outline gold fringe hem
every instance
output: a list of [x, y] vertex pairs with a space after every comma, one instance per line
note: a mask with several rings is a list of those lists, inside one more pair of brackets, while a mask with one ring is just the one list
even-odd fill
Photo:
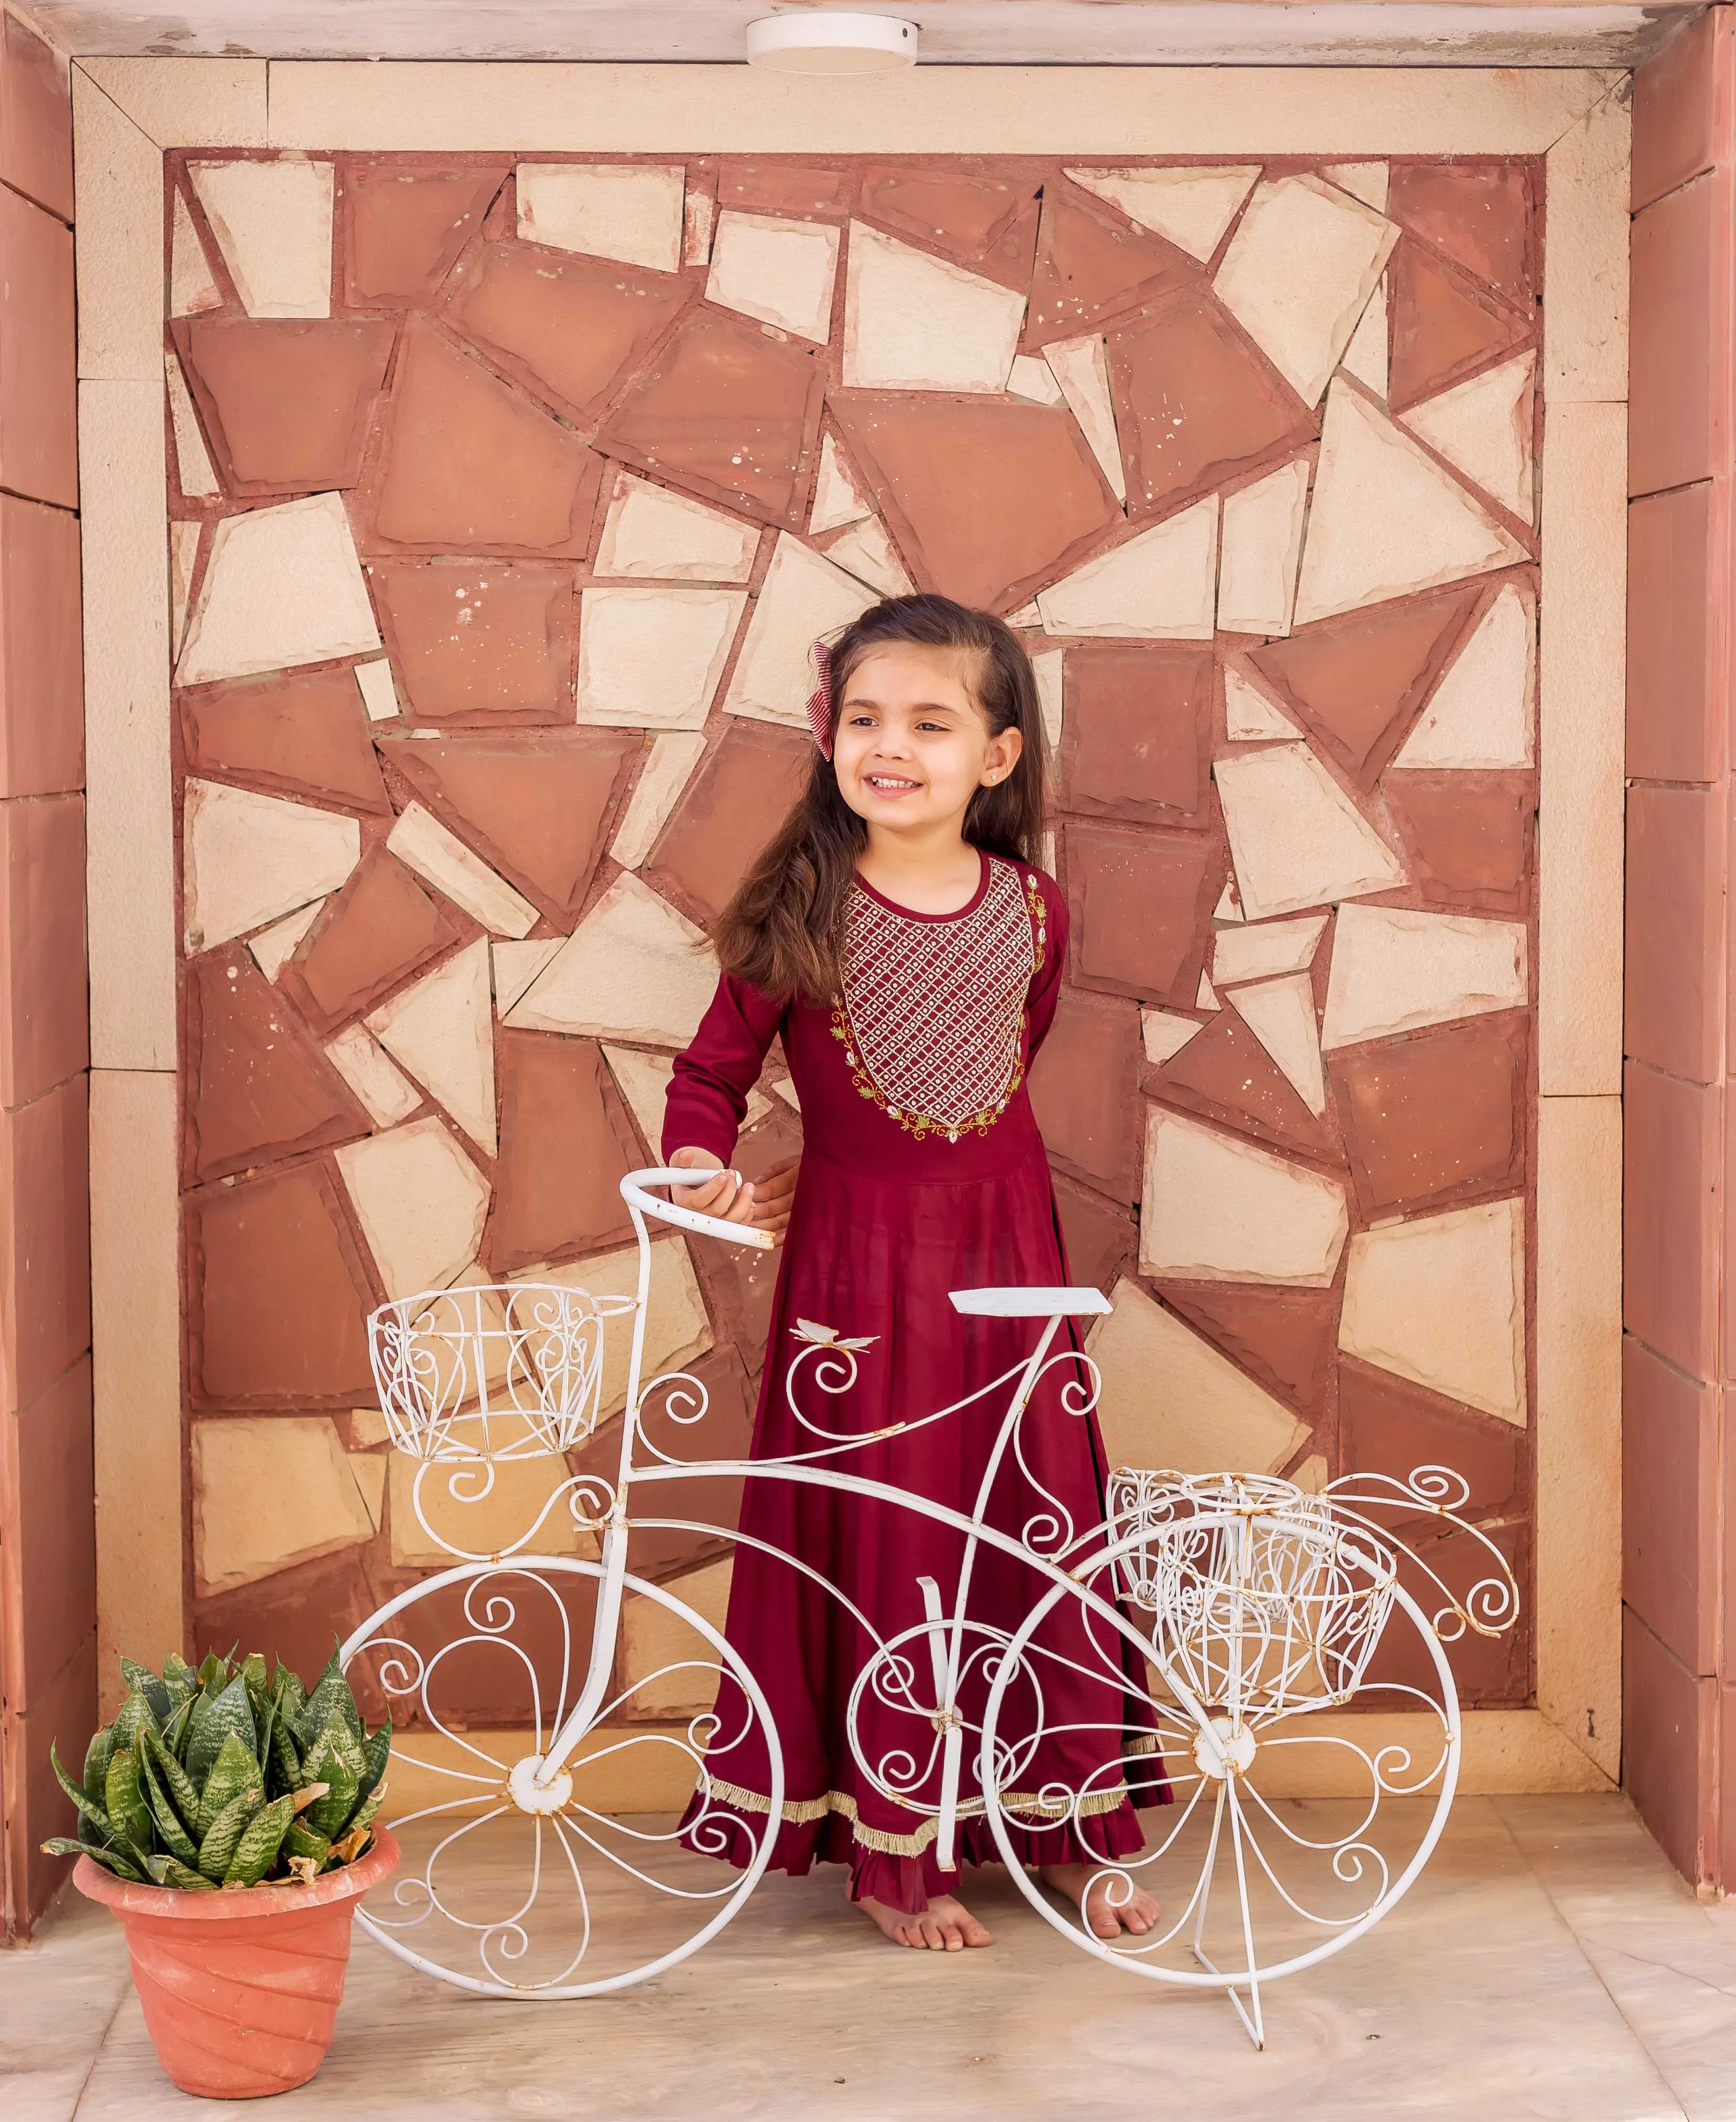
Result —
[[[831, 1790], [817, 1798], [784, 1801], [779, 1816], [784, 1825], [812, 1824], [834, 1811], [849, 1820], [854, 1840], [875, 1853], [902, 1858], [919, 1858], [938, 1835], [938, 1820], [924, 1819], [914, 1834], [901, 1835], [864, 1825], [860, 1821], [857, 1801], [849, 1793]], [[1015, 1817], [1020, 1813], [1046, 1815], [1052, 1825], [1076, 1811], [1088, 1816], [1113, 1811], [1130, 1797], [1123, 1783], [1111, 1790], [1088, 1793], [1076, 1803], [1041, 1798], [1032, 1792], [1008, 1792], [1002, 1797], [1002, 1811]], [[770, 1797], [713, 1776], [701, 1787], [708, 1795], [743, 1811], [770, 1813]], [[985, 1810], [981, 1797], [961, 1799], [957, 1812], [961, 1819], [981, 1816]]]

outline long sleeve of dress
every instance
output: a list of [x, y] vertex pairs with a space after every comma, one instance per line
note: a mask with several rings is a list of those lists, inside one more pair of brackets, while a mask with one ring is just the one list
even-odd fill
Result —
[[1034, 1060], [1054, 1021], [1066, 958], [1070, 915], [1065, 899], [1054, 881], [1038, 871], [1040, 887], [1046, 909], [1043, 961], [1032, 979], [1027, 1004], [1027, 1064]]
[[662, 1150], [666, 1160], [681, 1147], [695, 1147], [712, 1152], [727, 1166], [733, 1152], [750, 1091], [758, 1077], [767, 1051], [783, 1021], [784, 1007], [742, 980], [724, 975], [690, 1045], [676, 1060], [667, 1096]]

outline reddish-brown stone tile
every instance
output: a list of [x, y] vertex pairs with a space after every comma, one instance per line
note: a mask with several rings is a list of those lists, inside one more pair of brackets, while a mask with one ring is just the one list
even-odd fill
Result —
[[1330, 1127], [1314, 1115], [1236, 1010], [1225, 1007], [1168, 1062], [1147, 1075], [1145, 1088], [1162, 1102], [1215, 1119], [1261, 1141], [1320, 1157], [1336, 1157], [1337, 1146]]
[[344, 667], [183, 691], [178, 699], [188, 770], [228, 777], [292, 797], [311, 795], [375, 813], [390, 814], [369, 731], [367, 721], [353, 671]]
[[1537, 799], [1534, 783], [1529, 775], [1455, 770], [1435, 772], [1389, 772], [1381, 784], [1409, 855], [1412, 879], [1425, 897], [1437, 903], [1513, 914], [1527, 911]]
[[7, 1529], [0, 1549], [0, 1577], [16, 1630], [8, 1647], [8, 1706], [25, 1705], [41, 1697], [68, 1662], [77, 1656], [96, 1620], [96, 1554], [91, 1500], [94, 1491], [91, 1360], [82, 1356], [25, 1409], [0, 1414], [0, 1521]]
[[190, 1386], [194, 1406], [294, 1409], [375, 1404], [364, 1328], [365, 1317], [378, 1301], [339, 1205], [336, 1187], [323, 1161], [312, 1161], [262, 1176], [206, 1187], [185, 1197], [190, 1283], [188, 1312]]
[[1709, 9], [1674, 36], [1654, 56], [1635, 71], [1631, 210], [1635, 213], [1712, 166], [1717, 153], [1715, 91], [1720, 61], [1727, 65], [1729, 23]]
[[1188, 286], [1167, 298], [1150, 313], [1107, 337], [1111, 386], [1126, 473], [1130, 514], [1165, 513], [1268, 457], [1290, 452], [1314, 437], [1318, 424], [1203, 288]]
[[1720, 483], [1705, 482], [1635, 501], [1628, 511], [1626, 772], [1635, 778], [1707, 783], [1721, 775], [1726, 756], [1725, 677], [1709, 647], [1716, 554], [1729, 540], [1728, 489]]
[[29, 1104], [0, 1114], [0, 1406], [25, 1406], [44, 1391], [89, 1347], [91, 1332], [88, 1077], [81, 1073]]
[[1341, 1472], [1379, 1475], [1407, 1484], [1413, 1474], [1430, 1465], [1449, 1469], [1469, 1484], [1463, 1513], [1476, 1517], [1511, 1503], [1520, 1488], [1522, 1435], [1512, 1425], [1466, 1410], [1411, 1381], [1347, 1358], [1340, 1362], [1338, 1402]]
[[503, 241], [480, 245], [461, 268], [442, 308], [454, 328], [559, 411], [587, 425], [600, 417], [608, 400], [648, 349], [699, 296], [698, 282], [542, 246]]
[[372, 850], [324, 909], [278, 976], [280, 987], [321, 1036], [367, 1010], [390, 989], [460, 938], [461, 932], [449, 917], [443, 903], [430, 897], [405, 868], [381, 847]]
[[439, 723], [474, 722], [491, 727], [571, 722], [577, 629], [572, 571], [565, 567], [491, 561], [372, 562], [368, 567], [395, 671], [414, 721]]
[[89, 1050], [85, 939], [86, 914], [84, 798], [77, 793], [40, 801], [0, 802], [0, 1105], [12, 1107], [27, 1103], [88, 1065]]
[[1075, 189], [1069, 196], [1055, 184], [1046, 188], [1023, 342], [1024, 351], [1034, 352], [1051, 340], [1072, 337], [1130, 313], [1170, 290], [1199, 278], [1194, 262], [1155, 236], [1116, 217]]
[[957, 397], [915, 393], [839, 392], [828, 400], [854, 460], [868, 480], [919, 585], [971, 605], [1008, 612], [1085, 554], [1120, 517], [1120, 511], [1078, 424], [1065, 407], [1044, 407], [1022, 400]]
[[1523, 1183], [1526, 1156], [1527, 1026], [1523, 1017], [1481, 1017], [1390, 1041], [1341, 1050], [1329, 1059], [1358, 1198], [1369, 1220], [1441, 1206], [1467, 1198], [1514, 1190]]
[[1672, 1075], [1710, 1084], [1724, 1071], [1725, 993], [1724, 924], [1728, 826], [1726, 802], [1718, 792], [1636, 784], [1628, 791], [1626, 848], [1625, 1052]]
[[65, 507], [78, 505], [73, 234], [59, 220], [0, 185], [0, 255], [7, 263], [0, 281], [0, 483], [12, 492]]
[[[236, 1645], [243, 1657], [255, 1651], [296, 1672], [310, 1689], [331, 1656], [335, 1637], [343, 1640], [372, 1612], [376, 1604], [358, 1555], [352, 1551], [282, 1570], [264, 1579], [202, 1601], [193, 1610], [193, 1654], [196, 1661], [208, 1649], [224, 1656]], [[367, 1661], [358, 1660], [349, 1672], [361, 1710], [372, 1726], [380, 1721], [386, 1705]]]
[[483, 1258], [493, 1274], [507, 1275], [540, 1263], [572, 1258], [626, 1238], [631, 1230], [618, 1188], [620, 1179], [637, 1163], [637, 1147], [630, 1124], [593, 1040], [503, 1030], [497, 1039], [502, 1133], [494, 1202], [483, 1242]]
[[573, 432], [420, 320], [406, 324], [391, 392], [381, 458], [371, 484], [372, 542], [384, 548], [450, 553], [484, 549], [510, 554], [578, 555], [586, 544], [604, 462]]
[[616, 407], [597, 437], [597, 449], [669, 479], [706, 499], [791, 530], [800, 528], [806, 496], [805, 459], [816, 445], [826, 375], [814, 352], [771, 335], [754, 320], [702, 307], [686, 318]]
[[1720, 1191], [1723, 1183], [1721, 1088], [1690, 1084], [1631, 1061], [1624, 1073], [1624, 1324], [1680, 1369], [1703, 1380], [1717, 1376]]
[[78, 519], [66, 512], [8, 495], [0, 495], [0, 797], [38, 796], [82, 788], [84, 779], [81, 584]]
[[852, 180], [849, 171], [779, 162], [724, 161], [719, 170], [717, 196], [721, 207], [779, 214], [833, 214], [843, 212], [847, 205]]
[[206, 317], [176, 321], [171, 332], [227, 488], [247, 498], [353, 487], [360, 479], [364, 445], [396, 333], [393, 323], [371, 320]]
[[1364, 786], [1369, 786], [1394, 752], [1462, 635], [1481, 594], [1476, 587], [1406, 601], [1321, 621], [1249, 653], [1249, 661], [1320, 739], [1325, 750]]
[[1392, 318], [1390, 402], [1396, 411], [1445, 389], [1517, 344], [1527, 335], [1523, 320], [1480, 291], [1478, 283], [1443, 261], [1415, 241], [1402, 237], [1392, 253], [1390, 266]]
[[1063, 803], [1068, 809], [1134, 821], [1203, 828], [1210, 824], [1210, 751], [1214, 666], [1210, 647], [1096, 645], [1071, 647], [1065, 658], [1065, 707], [1061, 766]]
[[388, 740], [381, 748], [421, 797], [488, 862], [556, 918], [565, 921], [576, 914], [588, 887], [633, 763], [643, 754], [643, 741], [638, 731], [563, 730], [459, 740]]
[[1074, 979], [1083, 986], [1185, 1009], [1193, 1008], [1210, 932], [1210, 914], [1225, 881], [1225, 857], [1215, 840], [1196, 834], [1130, 829], [1069, 821], [1065, 826], [1065, 878], [1072, 921], [1071, 965]]
[[[1519, 1624], [1490, 1637], [1467, 1629], [1456, 1639], [1443, 1643], [1462, 1707], [1522, 1706], [1532, 1693], [1529, 1634], [1523, 1624], [1522, 1605]], [[1401, 1549], [1398, 1581], [1430, 1618], [1444, 1613], [1442, 1627], [1447, 1632], [1451, 1615], [1450, 1599], [1467, 1606], [1476, 1585], [1499, 1577], [1499, 1567], [1480, 1541], [1467, 1535], [1453, 1535], [1427, 1545], [1427, 1559], [1433, 1577]], [[1439, 1686], [1431, 1657], [1415, 1626], [1395, 1611], [1368, 1668], [1366, 1708], [1375, 1712], [1415, 1708], [1415, 1696], [1382, 1693], [1382, 1688], [1409, 1688], [1438, 1700]], [[1531, 1582], [1531, 1535], [1528, 1521], [1509, 1519], [1490, 1528], [1488, 1536], [1522, 1587]], [[1434, 1521], [1427, 1520], [1418, 1531], [1434, 1531]]]
[[0, 181], [21, 192], [63, 221], [73, 217], [73, 177], [69, 59], [16, 16], [7, 12], [0, 26]]
[[1622, 1779], [1624, 1789], [1663, 1853], [1691, 1883], [1711, 1882], [1715, 1853], [1713, 1796], [1716, 1786], [1719, 1689], [1716, 1677], [1699, 1677], [1681, 1662], [1631, 1609], [1624, 1609], [1622, 1648]]
[[1023, 289], [1030, 285], [1038, 231], [1037, 184], [1032, 179], [1014, 180], [937, 170], [895, 167], [871, 170], [864, 175], [861, 202], [862, 213], [887, 228], [948, 256], [998, 283]]
[[1622, 1455], [1623, 1599], [1686, 1666], [1696, 1672], [1715, 1670], [1718, 1657], [1720, 1549], [1720, 1387], [1689, 1379], [1629, 1334], [1623, 1340]]
[[1108, 1295], [1121, 1269], [1135, 1250], [1138, 1232], [1134, 1218], [1097, 1193], [1058, 1173], [1053, 1180], [1071, 1286], [1095, 1287]]
[[648, 880], [688, 909], [695, 917], [707, 925], [723, 911], [748, 867], [782, 822], [806, 783], [814, 754], [811, 741], [773, 727], [737, 720], [694, 774], [645, 865]]
[[1526, 167], [1517, 162], [1394, 162], [1390, 169], [1387, 215], [1523, 308], [1532, 297], [1537, 268], [1531, 236], [1530, 184]]
[[1323, 1406], [1336, 1334], [1339, 1302], [1336, 1292], [1166, 1282], [1156, 1285], [1166, 1302], [1262, 1384], [1309, 1419], [1317, 1419]]
[[414, 170], [386, 163], [351, 162], [344, 169], [342, 189], [343, 269], [345, 303], [353, 307], [419, 307], [433, 298], [466, 242], [480, 231], [488, 208], [508, 173], [504, 164], [451, 171]]
[[49, 1683], [46, 1690], [0, 1727], [0, 1772], [7, 1779], [12, 1900], [21, 1929], [46, 1912], [73, 1868], [68, 1859], [46, 1854], [40, 1846], [45, 1836], [77, 1833], [75, 1815], [54, 1775], [50, 1760], [51, 1743], [68, 1734], [93, 1731], [98, 1720], [95, 1630]]
[[1717, 180], [1709, 175], [1696, 180], [1636, 215], [1631, 222], [1628, 491], [1635, 497], [1713, 477], [1723, 470], [1727, 441], [1720, 399], [1730, 358], [1730, 326], [1715, 306], [1720, 245], [1728, 241], [1716, 197]]
[[186, 1136], [183, 1162], [186, 1184], [198, 1184], [364, 1134], [370, 1128], [367, 1115], [308, 1037], [244, 947], [236, 947], [195, 958], [189, 969], [185, 990]]
[[1129, 1001], [1064, 988], [1050, 1031], [1029, 1073], [1031, 1103], [1051, 1159], [1063, 1169], [1123, 1203], [1139, 1199], [1143, 1145], [1139, 1086], [1143, 1057], [1139, 1010]]

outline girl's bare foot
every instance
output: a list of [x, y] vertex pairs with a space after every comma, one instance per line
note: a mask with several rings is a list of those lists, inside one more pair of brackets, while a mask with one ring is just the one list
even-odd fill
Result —
[[952, 1951], [991, 1944], [991, 1933], [952, 1895], [931, 1896], [924, 1910], [910, 1914], [865, 1896], [857, 1904], [889, 1940], [897, 1945], [919, 1949]]
[[[1144, 1936], [1155, 1928], [1161, 1909], [1155, 1898], [1115, 1868], [1071, 1863], [1042, 1866], [1038, 1873], [1043, 1883], [1079, 1905], [1094, 1936], [1111, 1940], [1125, 1932]], [[1132, 1892], [1123, 1900], [1130, 1884]]]

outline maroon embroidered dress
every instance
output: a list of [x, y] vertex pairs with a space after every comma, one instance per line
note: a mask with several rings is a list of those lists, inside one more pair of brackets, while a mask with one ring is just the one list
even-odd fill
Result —
[[[780, 1032], [802, 1114], [805, 1147], [778, 1287], [752, 1447], [756, 1460], [815, 1451], [822, 1443], [793, 1415], [784, 1390], [802, 1320], [873, 1341], [847, 1393], [825, 1394], [805, 1362], [796, 1387], [802, 1412], [831, 1432], [863, 1436], [951, 1405], [1014, 1367], [1032, 1349], [1041, 1321], [961, 1316], [948, 1302], [952, 1289], [1069, 1282], [1046, 1155], [1025, 1088], [1026, 1070], [1052, 1021], [1065, 954], [1067, 913], [1053, 881], [1032, 867], [984, 855], [978, 890], [957, 914], [928, 916], [897, 907], [859, 879], [845, 915], [842, 991], [831, 1007], [779, 1003], [726, 976], [668, 1090], [663, 1152], [695, 1145], [728, 1161], [766, 1050]], [[851, 1863], [851, 1891], [910, 1911], [957, 1882], [934, 1863], [933, 1817], [876, 1788], [853, 1757], [846, 1722], [851, 1692], [875, 1645], [845, 1606], [775, 1557], [743, 1544], [736, 1553], [727, 1631], [768, 1696], [784, 1752], [785, 1802], [772, 1865], [800, 1873], [816, 1858]], [[1102, 1859], [1141, 1846], [1121, 1758], [1151, 1753], [1149, 1733], [1121, 1733], [1135, 1705], [1109, 1674], [1137, 1662], [1116, 1646], [1087, 1642], [1074, 1602], [1065, 1601], [1038, 1641], [1088, 1669], [1081, 1675], [1043, 1660], [1044, 1727], [1078, 1727], [1041, 1743], [1012, 1781], [1027, 1797], [1053, 1783], [1088, 1791], [1079, 1829], [1031, 1811], [1014, 1844], [1032, 1863]], [[924, 1620], [919, 1577], [933, 1577], [951, 1615], [964, 1536], [904, 1508], [770, 1477], [746, 1481], [742, 1530], [812, 1566], [888, 1638]], [[915, 1491], [968, 1515], [1013, 1390], [1011, 1381], [977, 1404], [910, 1433], [863, 1445], [821, 1464]], [[1075, 1366], [1048, 1372], [1023, 1422], [1024, 1465], [1083, 1534], [1102, 1519], [1105, 1461], [1095, 1419], [1066, 1412], [1060, 1395]], [[767, 1811], [765, 1751], [726, 1679], [719, 1736], [709, 1752], [713, 1825]], [[940, 1784], [931, 1725], [866, 1690], [858, 1712], [863, 1752], [877, 1764], [901, 1749], [918, 1764], [915, 1793], [934, 1803]], [[1048, 1587], [1022, 1562], [980, 1547], [966, 1612], [1010, 1632]], [[990, 1498], [989, 1521], [1015, 1537], [1048, 1503], [1009, 1453]], [[969, 1862], [997, 1860], [976, 1783], [975, 1732], [966, 1732], [958, 1842]], [[1029, 1690], [1013, 1691], [999, 1735], [1017, 1741], [1034, 1729]], [[959, 1692], [966, 1716], [979, 1725], [988, 1687], [979, 1656]], [[926, 1643], [906, 1644], [917, 1699], [934, 1699]], [[705, 1840], [746, 1863], [748, 1839], [724, 1826]], [[1140, 1804], [1167, 1797], [1156, 1763], [1145, 1769]]]

